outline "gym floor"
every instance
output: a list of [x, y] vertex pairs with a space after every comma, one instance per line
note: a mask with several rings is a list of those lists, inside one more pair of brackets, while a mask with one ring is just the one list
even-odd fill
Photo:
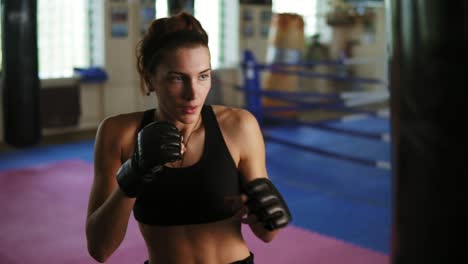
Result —
[[[287, 145], [266, 140], [268, 174], [290, 205], [294, 220], [272, 243], [265, 244], [254, 237], [248, 229], [243, 229], [246, 240], [259, 263], [320, 263], [327, 264], [350, 263], [373, 264], [388, 263], [391, 215], [391, 170], [367, 165], [310, 152]], [[0, 204], [4, 216], [0, 220], [0, 263], [89, 263], [93, 261], [87, 254], [84, 229], [87, 201], [92, 180], [93, 144], [94, 131], [64, 136], [47, 137], [40, 146], [24, 149], [13, 149], [3, 145], [0, 149]], [[352, 155], [365, 159], [390, 160], [390, 143], [373, 139], [357, 138], [352, 135], [308, 127], [273, 127], [268, 129], [269, 133], [283, 139], [291, 139], [306, 146], [312, 146], [330, 152]], [[147, 258], [143, 241], [139, 235], [136, 222], [132, 217], [127, 235], [122, 245], [107, 263], [142, 263]], [[364, 118], [345, 122], [335, 122], [328, 125], [356, 131], [387, 133], [389, 129], [388, 118]]]

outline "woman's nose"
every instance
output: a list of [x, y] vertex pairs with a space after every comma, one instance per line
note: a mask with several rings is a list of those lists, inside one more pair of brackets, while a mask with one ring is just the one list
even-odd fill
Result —
[[195, 99], [195, 94], [196, 84], [192, 79], [191, 81], [190, 79], [186, 81], [184, 85], [183, 96], [183, 98], [189, 101]]

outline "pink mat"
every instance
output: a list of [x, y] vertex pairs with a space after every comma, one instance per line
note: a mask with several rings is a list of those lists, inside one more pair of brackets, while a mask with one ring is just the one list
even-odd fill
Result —
[[[16, 170], [0, 172], [0, 206], [2, 213], [0, 220], [0, 263], [4, 264], [23, 263], [95, 263], [87, 254], [84, 227], [88, 195], [92, 179], [92, 165], [83, 161], [73, 160]], [[266, 244], [255, 238], [248, 228], [244, 226], [243, 231], [248, 244], [255, 255], [256, 263], [270, 263], [305, 264], [310, 263], [333, 264], [378, 264], [389, 263], [388, 256], [324, 236], [293, 226], [287, 227], [272, 243]], [[142, 263], [146, 258], [144, 243], [140, 236], [135, 220], [132, 217], [127, 235], [122, 245], [106, 263]]]

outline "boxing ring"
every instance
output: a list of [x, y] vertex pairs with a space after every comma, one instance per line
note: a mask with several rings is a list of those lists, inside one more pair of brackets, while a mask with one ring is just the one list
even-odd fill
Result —
[[[386, 147], [390, 141], [389, 130], [389, 112], [387, 108], [369, 110], [362, 107], [367, 104], [387, 101], [389, 96], [388, 90], [370, 91], [348, 91], [336, 93], [297, 91], [292, 92], [262, 89], [260, 77], [261, 71], [270, 71], [275, 73], [295, 75], [307, 78], [319, 78], [332, 79], [349, 83], [368, 83], [386, 86], [385, 82], [376, 79], [356, 77], [345, 77], [335, 74], [324, 74], [294, 70], [288, 70], [284, 67], [297, 66], [290, 64], [260, 64], [256, 62], [253, 53], [246, 51], [244, 55], [243, 68], [244, 84], [241, 89], [245, 94], [246, 108], [254, 114], [263, 128], [264, 136], [266, 140], [283, 144], [296, 148], [326, 156], [384, 169], [390, 169], [391, 165], [389, 158], [390, 153]], [[340, 144], [345, 144], [344, 135], [357, 142], [364, 140], [376, 141], [373, 143], [369, 143], [367, 147], [374, 148], [382, 147], [387, 155], [374, 152], [370, 155], [360, 152], [350, 152], [345, 149], [331, 149], [318, 146], [323, 135], [327, 135]], [[318, 109], [323, 109], [341, 112], [340, 116], [317, 121], [311, 121], [296, 115], [292, 118], [274, 114], [285, 111], [310, 112]], [[287, 106], [270, 106], [262, 104], [262, 97], [272, 98], [286, 102]], [[342, 61], [330, 62], [321, 62], [330, 65], [336, 64], [341, 65], [347, 63]], [[311, 64], [303, 63], [298, 67], [306, 67]], [[272, 123], [278, 124], [276, 126], [268, 125]], [[372, 146], [377, 144], [381, 146]]]
[[[294, 217], [293, 224], [385, 253], [389, 250], [391, 216], [391, 162], [390, 117], [388, 106], [389, 94], [386, 82], [381, 80], [361, 77], [352, 77], [331, 73], [327, 74], [301, 70], [309, 67], [311, 63], [293, 64], [259, 64], [251, 52], [245, 51], [243, 65], [243, 86], [236, 88], [244, 93], [245, 105], [255, 116], [259, 122], [265, 139], [267, 152], [267, 164], [271, 179], [278, 183], [290, 202]], [[262, 87], [262, 73], [267, 71], [306, 78], [317, 78], [338, 81], [354, 87], [350, 89], [343, 88], [335, 92], [319, 92], [301, 87], [294, 91], [269, 90]], [[338, 60], [312, 63], [333, 67], [362, 62]], [[315, 111], [331, 111], [336, 113], [330, 117], [314, 119]], [[272, 98], [286, 103], [283, 105], [267, 105], [262, 98]], [[357, 89], [361, 84], [372, 85], [376, 89]], [[292, 118], [286, 114], [293, 112]]]

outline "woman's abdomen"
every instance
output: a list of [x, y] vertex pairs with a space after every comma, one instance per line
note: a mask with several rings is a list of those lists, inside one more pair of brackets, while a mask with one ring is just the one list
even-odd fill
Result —
[[231, 218], [224, 220], [212, 223], [194, 225], [176, 226], [152, 226], [139, 223], [140, 229], [147, 245], [150, 262], [161, 263], [182, 263], [186, 264], [195, 263], [217, 263], [229, 263], [243, 259], [249, 256], [250, 253], [243, 239], [240, 226], [240, 220]]

